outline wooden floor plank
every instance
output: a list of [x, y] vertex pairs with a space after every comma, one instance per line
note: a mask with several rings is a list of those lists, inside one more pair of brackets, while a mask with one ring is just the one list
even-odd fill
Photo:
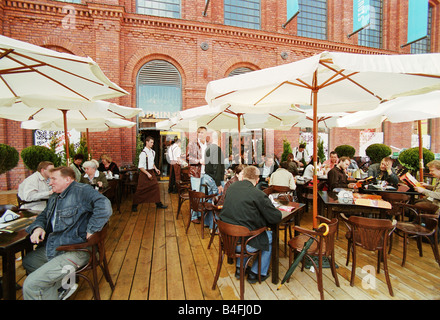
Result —
[[[218, 236], [210, 249], [207, 249], [209, 238], [208, 230], [204, 229], [205, 237], [201, 239], [200, 225], [191, 225], [186, 234], [186, 225], [189, 215], [188, 202], [184, 203], [181, 216], [176, 220], [178, 199], [176, 194], [167, 194], [167, 183], [160, 183], [162, 202], [168, 205], [167, 209], [156, 209], [155, 204], [143, 204], [138, 207], [138, 212], [131, 212], [132, 194], [124, 195], [120, 213], [115, 210], [109, 221], [109, 230], [106, 242], [106, 254], [115, 288], [113, 293], [101, 272], [99, 282], [102, 299], [127, 300], [239, 300], [239, 282], [235, 277], [235, 265], [224, 261], [216, 288], [212, 291], [212, 285], [217, 266], [218, 256]], [[323, 278], [325, 300], [440, 300], [440, 268], [433, 256], [432, 250], [428, 243], [423, 243], [423, 257], [419, 257], [415, 240], [409, 240], [406, 267], [401, 267], [403, 240], [399, 237], [393, 237], [393, 249], [388, 258], [391, 281], [395, 296], [389, 296], [382, 266], [380, 274], [376, 274], [376, 288], [370, 288], [363, 281], [368, 275], [364, 270], [370, 266], [375, 270], [377, 257], [376, 253], [358, 249], [358, 259], [354, 287], [350, 286], [352, 261], [346, 266], [347, 242], [345, 238], [345, 226], [341, 223], [339, 237], [335, 244], [337, 270], [340, 287], [336, 286], [330, 270], [325, 268]], [[291, 277], [291, 281], [280, 287], [271, 283], [270, 278], [261, 284], [250, 284], [245, 281], [245, 299], [250, 300], [315, 300], [320, 299], [316, 281], [316, 274], [307, 269], [302, 273], [300, 264]], [[92, 300], [92, 293], [87, 283], [81, 280], [78, 291], [69, 299], [76, 300]], [[284, 254], [284, 244], [280, 244], [280, 277], [282, 278], [289, 267], [288, 259]], [[0, 204], [16, 204], [15, 192], [2, 192], [0, 196]], [[26, 275], [19, 259], [16, 263], [17, 283], [22, 285]], [[307, 212], [300, 223], [304, 227], [311, 227], [311, 215]], [[22, 299], [21, 290], [17, 290], [17, 299]], [[284, 234], [280, 234], [280, 240], [284, 242]]]

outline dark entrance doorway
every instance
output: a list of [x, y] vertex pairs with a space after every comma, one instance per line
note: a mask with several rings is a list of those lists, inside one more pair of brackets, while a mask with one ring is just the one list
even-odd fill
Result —
[[154, 143], [153, 148], [156, 154], [155, 161], [156, 166], [161, 172], [160, 176], [160, 180], [168, 180], [169, 176], [170, 168], [166, 155], [168, 148], [175, 139], [180, 138], [180, 132], [173, 132], [154, 130], [143, 129], [138, 132], [141, 134], [141, 141], [145, 142], [146, 137], [150, 136], [154, 139]]

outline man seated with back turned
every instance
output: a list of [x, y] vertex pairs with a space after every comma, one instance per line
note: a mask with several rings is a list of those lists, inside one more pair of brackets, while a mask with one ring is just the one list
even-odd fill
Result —
[[54, 168], [53, 162], [48, 161], [43, 161], [38, 164], [37, 171], [28, 177], [19, 185], [18, 190], [18, 195], [22, 201], [26, 201], [31, 203], [24, 204], [21, 208], [25, 209], [41, 211], [46, 207], [46, 202], [49, 197], [52, 193], [48, 182], [50, 170]]
[[[254, 230], [280, 222], [282, 218], [281, 212], [273, 206], [271, 201], [264, 192], [255, 187], [259, 179], [260, 172], [256, 166], [249, 166], [243, 169], [243, 180], [234, 182], [227, 190], [223, 207], [220, 216], [220, 220], [230, 224], [244, 226], [250, 230]], [[268, 277], [268, 271], [271, 259], [271, 255], [272, 231], [267, 231], [262, 233], [250, 241], [246, 250], [250, 252], [262, 249], [261, 264], [261, 279], [265, 281]], [[258, 261], [255, 260], [248, 275], [247, 281], [252, 284], [256, 282], [258, 278]], [[240, 278], [240, 262], [237, 258], [236, 271], [236, 277]]]
[[35, 221], [25, 229], [30, 235], [30, 241], [38, 245], [37, 249], [27, 254], [23, 259], [23, 266], [29, 274], [23, 285], [23, 296], [25, 300], [54, 300], [66, 298], [77, 288], [72, 284], [62, 284], [63, 278], [68, 277], [71, 272], [86, 264], [89, 259], [89, 253], [81, 251], [70, 252], [56, 251], [56, 247], [86, 242], [91, 235], [101, 230], [108, 221], [113, 209], [109, 200], [90, 185], [75, 182], [75, 173], [72, 168], [60, 167], [51, 170], [50, 175], [50, 182], [53, 192], [45, 209], [37, 216]]
[[382, 159], [380, 163], [376, 163], [369, 166], [368, 171], [368, 176], [372, 176], [378, 180], [386, 181], [389, 184], [393, 186], [397, 186], [399, 182], [399, 178], [396, 173], [393, 167], [392, 168], [393, 161], [390, 157], [386, 157]]

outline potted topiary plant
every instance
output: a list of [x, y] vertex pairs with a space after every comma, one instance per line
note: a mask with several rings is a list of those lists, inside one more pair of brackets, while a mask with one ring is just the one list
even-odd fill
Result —
[[340, 159], [341, 157], [345, 156], [351, 158], [353, 158], [355, 154], [356, 151], [355, 148], [349, 145], [341, 145], [337, 147], [336, 146], [335, 151]]
[[56, 164], [58, 159], [54, 151], [50, 149], [43, 146], [31, 146], [26, 148], [21, 151], [21, 157], [26, 167], [32, 171], [36, 171], [39, 163], [43, 161], [50, 161]]
[[281, 156], [281, 160], [282, 162], [287, 160], [287, 158], [288, 154], [292, 153], [292, 149], [290, 144], [287, 139], [283, 139], [283, 152]]
[[[419, 170], [419, 150], [418, 146], [413, 148], [407, 149], [403, 151], [399, 154], [398, 161], [407, 169], [415, 176]], [[423, 148], [423, 159], [425, 167], [426, 169], [426, 164], [435, 159], [435, 157], [434, 153], [427, 149]]]
[[17, 150], [13, 147], [5, 144], [0, 144], [0, 175], [7, 172], [11, 170], [15, 167], [17, 166], [19, 159], [19, 154]]
[[326, 161], [326, 158], [324, 148], [324, 141], [321, 139], [319, 139], [317, 144], [318, 150], [318, 156], [321, 162], [322, 163]]
[[390, 156], [392, 151], [391, 148], [384, 144], [371, 144], [371, 145], [367, 147], [365, 151], [367, 156], [370, 158], [371, 164], [378, 163], [380, 163], [382, 159], [388, 156]]

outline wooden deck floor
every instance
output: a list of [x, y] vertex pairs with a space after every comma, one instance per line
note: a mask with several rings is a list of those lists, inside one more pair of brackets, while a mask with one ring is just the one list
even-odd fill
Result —
[[[111, 217], [106, 250], [111, 275], [116, 287], [113, 293], [103, 277], [100, 283], [101, 298], [107, 300], [234, 300], [239, 298], [239, 281], [234, 277], [235, 266], [224, 263], [218, 284], [215, 290], [211, 288], [217, 264], [218, 250], [218, 239], [210, 250], [206, 249], [210, 238], [205, 228], [205, 238], [201, 239], [199, 225], [190, 227], [188, 234], [185, 233], [184, 223], [181, 216], [176, 221], [177, 195], [166, 193], [167, 183], [161, 183], [162, 201], [168, 205], [167, 210], [156, 209], [154, 204], [140, 204], [138, 212], [131, 212], [131, 195], [126, 196], [121, 206], [121, 213], [115, 211]], [[336, 287], [329, 268], [324, 271], [325, 300], [435, 300], [440, 299], [440, 268], [434, 259], [429, 244], [424, 244], [424, 257], [419, 257], [414, 239], [410, 242], [406, 266], [401, 268], [402, 246], [402, 238], [394, 237], [393, 250], [389, 258], [389, 268], [395, 296], [391, 297], [388, 293], [383, 271], [373, 278], [376, 264], [376, 254], [360, 250], [354, 288], [349, 285], [351, 265], [345, 266], [347, 244], [344, 236], [344, 226], [340, 225], [340, 238], [335, 249], [340, 287]], [[282, 286], [280, 290], [268, 279], [264, 283], [251, 285], [246, 282], [245, 300], [319, 300], [315, 274], [308, 270], [302, 272], [297, 268], [289, 283]], [[91, 290], [85, 282], [80, 280], [80, 287], [70, 299], [79, 300], [92, 300]], [[0, 204], [15, 204], [15, 191], [0, 193]], [[280, 276], [283, 277], [288, 267], [288, 259], [280, 251]], [[17, 260], [17, 283], [22, 284], [25, 278], [25, 273], [20, 260]], [[302, 226], [310, 227], [311, 222], [311, 214], [307, 212], [301, 222]], [[186, 222], [188, 214], [188, 204], [186, 201], [182, 210]], [[17, 299], [22, 299], [21, 290], [17, 290]], [[279, 250], [284, 251], [282, 243]]]

